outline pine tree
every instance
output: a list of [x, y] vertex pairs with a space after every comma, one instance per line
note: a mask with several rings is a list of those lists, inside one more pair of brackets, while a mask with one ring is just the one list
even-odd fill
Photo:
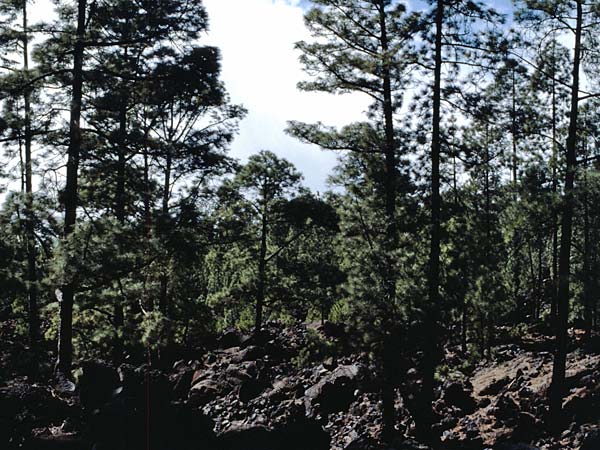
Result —
[[568, 341], [568, 325], [570, 306], [570, 292], [571, 250], [572, 244], [575, 185], [577, 164], [579, 113], [580, 102], [595, 94], [583, 94], [581, 79], [582, 61], [584, 45], [594, 55], [594, 33], [597, 29], [597, 21], [598, 11], [594, 2], [587, 2], [583, 0], [555, 0], [548, 2], [524, 1], [524, 9], [520, 11], [520, 19], [532, 26], [541, 33], [561, 29], [566, 22], [574, 42], [571, 66], [570, 99], [568, 135], [565, 147], [566, 157], [565, 173], [561, 211], [561, 231], [559, 257], [556, 335], [556, 346], [551, 387], [549, 391], [549, 401], [552, 420], [559, 430], [562, 419], [562, 401], [565, 394], [565, 376]]
[[[392, 256], [398, 244], [396, 213], [398, 148], [394, 120], [394, 115], [402, 103], [401, 89], [407, 83], [410, 64], [415, 60], [410, 50], [411, 28], [411, 18], [407, 15], [403, 3], [394, 4], [388, 0], [351, 1], [321, 0], [313, 2], [315, 6], [305, 15], [305, 23], [316, 40], [312, 42], [299, 42], [296, 47], [302, 51], [301, 61], [307, 73], [314, 76], [314, 80], [298, 83], [302, 90], [336, 93], [360, 92], [369, 96], [373, 101], [370, 111], [381, 139], [371, 151], [384, 154], [384, 180], [385, 240], [383, 262], [380, 266], [388, 308], [393, 308], [396, 301], [396, 273]], [[312, 126], [291, 122], [289, 131], [301, 139], [330, 149], [341, 148], [351, 151], [351, 135], [339, 136], [337, 143], [334, 131], [324, 129], [318, 124]], [[395, 426], [394, 407], [393, 373], [389, 364], [384, 364], [385, 378], [383, 397], [384, 423], [384, 435], [390, 439]], [[385, 340], [383, 360], [388, 361], [394, 359], [392, 338], [390, 334]]]
[[[14, 130], [15, 143], [10, 136], [6, 141], [17, 145], [24, 150], [24, 158], [21, 154], [22, 168], [22, 187], [24, 203], [24, 230], [27, 260], [27, 280], [29, 341], [32, 353], [36, 354], [40, 335], [37, 253], [37, 248], [35, 232], [35, 221], [33, 183], [34, 174], [33, 147], [35, 134], [42, 132], [35, 129], [33, 114], [32, 97], [37, 93], [32, 80], [36, 73], [35, 69], [30, 68], [30, 25], [28, 19], [28, 5], [26, 0], [15, 0], [0, 4], [0, 15], [7, 18], [6, 25], [0, 26], [0, 49], [3, 44], [9, 55], [3, 65], [9, 71], [2, 82], [2, 89], [10, 100], [5, 104], [14, 116], [7, 125]], [[11, 57], [11, 53], [22, 60], [21, 68]], [[39, 124], [43, 129], [45, 124]]]
[[[440, 304], [440, 265], [442, 222], [441, 183], [441, 167], [444, 137], [442, 133], [442, 102], [448, 100], [447, 94], [461, 90], [454, 81], [443, 83], [442, 77], [444, 68], [448, 66], [454, 80], [460, 80], [460, 65], [466, 63], [473, 67], [486, 65], [486, 59], [494, 59], [490, 48], [500, 46], [502, 42], [493, 31], [476, 36], [470, 30], [479, 22], [501, 22], [502, 18], [493, 10], [489, 9], [482, 2], [437, 0], [430, 2], [432, 8], [422, 16], [421, 27], [424, 31], [424, 40], [423, 53], [426, 61], [423, 65], [429, 69], [428, 75], [432, 81], [430, 108], [431, 113], [430, 158], [430, 243], [428, 277], [428, 299], [424, 314], [424, 334], [423, 383], [419, 401], [420, 407], [416, 420], [420, 436], [428, 440], [434, 439], [430, 432], [433, 419], [431, 406], [434, 399], [434, 377], [438, 359], [437, 350], [440, 322], [439, 311], [443, 309]], [[476, 54], [479, 60], [471, 65]], [[428, 32], [433, 27], [434, 33]]]

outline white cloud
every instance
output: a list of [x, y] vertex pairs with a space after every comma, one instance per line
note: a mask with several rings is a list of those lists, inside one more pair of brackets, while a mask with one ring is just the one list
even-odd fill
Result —
[[[326, 178], [336, 162], [336, 155], [302, 143], [284, 133], [287, 120], [299, 120], [309, 122], [321, 121], [327, 124], [340, 126], [361, 119], [363, 111], [367, 109], [368, 99], [360, 94], [337, 96], [326, 94], [301, 92], [296, 89], [296, 83], [306, 77], [298, 60], [299, 53], [293, 48], [295, 42], [311, 38], [303, 23], [303, 7], [307, 6], [307, 0], [203, 0], [210, 22], [210, 32], [200, 43], [221, 48], [222, 58], [222, 77], [234, 103], [242, 103], [249, 111], [247, 118], [241, 123], [240, 132], [232, 146], [232, 156], [244, 159], [262, 149], [268, 149], [292, 161], [304, 175], [306, 184], [316, 190], [324, 191]], [[46, 20], [52, 17], [51, 0], [37, 0], [30, 11], [31, 21]]]
[[326, 177], [334, 165], [336, 158], [334, 154], [321, 151], [314, 146], [304, 145], [284, 133], [287, 120], [318, 121], [333, 125], [343, 125], [360, 119], [368, 104], [366, 97], [359, 95], [334, 96], [327, 94], [299, 92], [295, 84], [306, 77], [298, 60], [299, 53], [292, 48], [297, 41], [310, 38], [303, 21], [302, 0], [203, 0], [210, 18], [210, 33], [202, 43], [218, 46], [222, 53], [222, 77], [234, 103], [243, 103], [249, 110], [249, 116], [241, 123], [240, 133], [232, 147], [232, 154], [243, 159], [263, 148], [271, 150], [293, 162], [305, 175], [306, 184], [314, 189], [323, 191]]

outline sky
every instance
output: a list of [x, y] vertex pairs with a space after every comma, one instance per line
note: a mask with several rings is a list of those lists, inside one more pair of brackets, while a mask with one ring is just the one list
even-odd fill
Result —
[[284, 133], [287, 120], [296, 120], [311, 122], [321, 121], [329, 125], [341, 126], [362, 119], [369, 102], [364, 94], [350, 94], [339, 96], [329, 94], [302, 92], [295, 87], [301, 79], [307, 79], [298, 60], [299, 53], [294, 50], [294, 42], [311, 38], [304, 25], [302, 8], [307, 2], [300, 0], [203, 0], [211, 22], [209, 34], [202, 42], [220, 47], [222, 55], [222, 78], [234, 103], [242, 103], [249, 111], [247, 118], [241, 123], [240, 132], [232, 146], [232, 155], [244, 159], [262, 149], [268, 149], [289, 160], [304, 174], [306, 185], [315, 191], [324, 191], [327, 177], [336, 162], [336, 155], [313, 146], [304, 144]]
[[[298, 82], [307, 78], [298, 60], [299, 53], [294, 48], [294, 42], [311, 38], [304, 25], [303, 15], [310, 2], [306, 0], [202, 0], [209, 15], [210, 28], [208, 34], [198, 43], [220, 47], [222, 59], [222, 78], [233, 102], [245, 106], [249, 112], [247, 116], [241, 123], [239, 133], [231, 147], [231, 155], [244, 161], [251, 155], [263, 149], [268, 149], [289, 160], [304, 174], [305, 184], [313, 190], [323, 192], [326, 188], [326, 179], [336, 163], [336, 154], [311, 145], [306, 145], [285, 134], [286, 122], [292, 120], [311, 122], [320, 121], [328, 125], [340, 126], [363, 119], [369, 102], [364, 94], [335, 95], [320, 93], [301, 92], [295, 87]], [[51, 0], [37, 0], [30, 11], [31, 21], [48, 20], [52, 13]], [[502, 10], [506, 9], [511, 0], [492, 0], [492, 4]], [[419, 0], [410, 0], [418, 4]]]
[[[241, 104], [250, 111], [241, 123], [239, 133], [231, 147], [231, 155], [244, 161], [251, 155], [263, 149], [270, 150], [292, 162], [305, 176], [304, 184], [313, 190], [323, 192], [326, 188], [326, 180], [336, 162], [336, 153], [323, 151], [317, 147], [301, 143], [284, 132], [287, 120], [297, 120], [309, 122], [321, 121], [327, 125], [340, 126], [362, 119], [369, 100], [362, 94], [335, 95], [316, 93], [300, 92], [295, 85], [306, 77], [298, 60], [299, 53], [294, 50], [294, 42], [311, 38], [304, 25], [303, 14], [308, 2], [304, 0], [202, 0], [209, 16], [209, 32], [198, 44], [220, 47], [222, 59], [222, 79], [230, 95], [232, 103]], [[36, 0], [30, 12], [31, 23], [37, 20], [48, 20], [52, 13], [51, 0]]]

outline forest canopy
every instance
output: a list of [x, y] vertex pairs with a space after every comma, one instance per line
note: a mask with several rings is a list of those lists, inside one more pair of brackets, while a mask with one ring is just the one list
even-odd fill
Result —
[[306, 3], [304, 21], [311, 38], [295, 44], [306, 77], [296, 80], [299, 91], [338, 94], [361, 93], [371, 102], [361, 120], [340, 126], [285, 117], [288, 135], [338, 156], [326, 193], [318, 193], [303, 185], [303, 174], [275, 148], [253, 148], [247, 160], [234, 159], [229, 149], [248, 110], [232, 102], [221, 78], [221, 50], [203, 43], [210, 19], [200, 0], [55, 0], [55, 17], [35, 24], [28, 19], [36, 1], [0, 0], [0, 310], [3, 347], [9, 352], [23, 352], [17, 364], [0, 372], [1, 379], [17, 372], [59, 380], [68, 391], [80, 361], [97, 357], [114, 363], [172, 365], [174, 356], [198, 349], [226, 331], [235, 330], [257, 338], [269, 324], [342, 324], [355, 333], [352, 345], [369, 356], [381, 380], [382, 436], [388, 440], [397, 425], [395, 394], [409, 367], [417, 367], [419, 387], [409, 406], [419, 440], [431, 443], [437, 387], [448, 371], [442, 349], [451, 345], [471, 365], [491, 359], [503, 331], [515, 336], [531, 328], [550, 339], [553, 353], [552, 381], [547, 394], [550, 423], [563, 424], [563, 400], [567, 394], [566, 361], [576, 328], [589, 344], [597, 333], [600, 290], [600, 7], [594, 0], [517, 0], [507, 15], [480, 1], [430, 0], [417, 3], [387, 0], [313, 0]]

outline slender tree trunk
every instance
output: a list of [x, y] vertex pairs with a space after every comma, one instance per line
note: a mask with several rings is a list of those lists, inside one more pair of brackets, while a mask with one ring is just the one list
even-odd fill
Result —
[[513, 67], [512, 72], [512, 122], [511, 126], [512, 142], [512, 180], [514, 184], [515, 192], [518, 179], [518, 166], [517, 143], [517, 128], [516, 105], [516, 89], [515, 74], [515, 70]]
[[[116, 206], [115, 211], [117, 220], [122, 228], [118, 232], [122, 234], [125, 221], [125, 194], [126, 172], [127, 111], [128, 99], [127, 88], [125, 85], [121, 93], [121, 102], [119, 112], [118, 149], [117, 174], [117, 182], [115, 194], [115, 202]], [[120, 278], [118, 281], [121, 294], [114, 297], [113, 311], [115, 334], [113, 345], [113, 361], [117, 365], [122, 362], [124, 347], [123, 341], [124, 311], [124, 305], [125, 299], [122, 294]], [[121, 255], [123, 245], [122, 238], [119, 236], [118, 245], [118, 251]], [[125, 49], [125, 58], [127, 58], [127, 49]]]
[[[462, 352], [466, 354], [468, 350], [467, 344], [468, 322], [468, 308], [467, 299], [463, 292], [461, 303], [461, 319], [460, 324], [461, 336], [460, 340]], [[453, 155], [452, 159], [453, 175], [453, 183], [454, 205], [455, 211], [458, 211], [459, 201], [459, 197], [457, 185], [457, 178], [456, 155]]]
[[521, 267], [520, 250], [522, 245], [520, 232], [518, 228], [516, 228], [512, 240], [514, 264], [512, 276], [513, 280], [513, 297], [517, 303], [517, 307], [519, 314], [519, 319], [522, 323], [525, 321], [524, 312], [524, 307], [521, 301]]
[[144, 206], [144, 219], [146, 232], [146, 236], [148, 239], [151, 235], [152, 223], [151, 217], [150, 196], [151, 196], [150, 189], [149, 170], [150, 172], [149, 163], [149, 159], [148, 152], [146, 146], [144, 146], [144, 152], [143, 156], [144, 160], [144, 169], [143, 173], [144, 181], [144, 196], [143, 200]]
[[[557, 312], [558, 278], [558, 211], [553, 207], [553, 222], [552, 245], [552, 291], [550, 317], [551, 324], [554, 328], [556, 325]], [[556, 80], [552, 76], [552, 159], [553, 163], [552, 170], [552, 191], [555, 196], [558, 191], [558, 185], [557, 166], [558, 162], [557, 141], [557, 129], [556, 84]], [[555, 68], [555, 44], [553, 43], [553, 64]]]
[[556, 345], [553, 368], [551, 387], [549, 391], [549, 399], [551, 419], [557, 431], [562, 421], [562, 403], [565, 392], [565, 380], [566, 358], [568, 346], [568, 320], [570, 305], [570, 267], [572, 228], [574, 205], [574, 181], [576, 173], [576, 161], [578, 118], [578, 105], [579, 75], [581, 55], [581, 43], [583, 12], [582, 0], [577, 0], [577, 10], [575, 36], [575, 42], [569, 122], [569, 129], [566, 149], [567, 153], [564, 193], [562, 207], [561, 230], [561, 237], [559, 261], [558, 319], [556, 329]]
[[[397, 246], [396, 207], [396, 148], [394, 134], [392, 93], [389, 46], [387, 30], [385, 5], [384, 1], [379, 1], [378, 7], [379, 11], [382, 53], [383, 58], [382, 71], [383, 93], [384, 98], [383, 105], [385, 136], [385, 200], [386, 230], [385, 283], [386, 301], [388, 310], [392, 312], [396, 301], [396, 277], [393, 258], [393, 253]], [[395, 397], [393, 359], [398, 356], [392, 354], [393, 343], [384, 342], [384, 354], [382, 360], [383, 364], [384, 378], [381, 395], [382, 395], [383, 435], [384, 439], [391, 440], [395, 430]], [[387, 329], [385, 333], [393, 331]], [[392, 322], [389, 327], [395, 326]], [[391, 314], [386, 315], [391, 318]]]
[[584, 144], [584, 151], [586, 163], [584, 169], [584, 187], [583, 191], [584, 217], [584, 228], [583, 232], [584, 238], [583, 261], [583, 290], [584, 312], [584, 321], [585, 339], [587, 340], [591, 335], [593, 318], [592, 305], [592, 288], [591, 255], [591, 241], [589, 195], [587, 157], [588, 159], [587, 144]]
[[[172, 157], [170, 152], [167, 152], [166, 159], [166, 164], [164, 178], [162, 206], [162, 221], [161, 228], [166, 227], [169, 215], [169, 201], [171, 185], [171, 180], [170, 182], [171, 175]], [[159, 310], [167, 317], [169, 313], [168, 296], [168, 280], [167, 267], [165, 266], [160, 277], [160, 287]]]
[[537, 258], [538, 272], [537, 285], [536, 308], [534, 315], [536, 322], [540, 319], [540, 312], [542, 305], [543, 298], [544, 294], [543, 289], [544, 268], [543, 251], [545, 246], [543, 241], [540, 237], [538, 244], [538, 253]]
[[[484, 254], [486, 276], [492, 271], [491, 262], [491, 202], [490, 179], [490, 160], [488, 127], [486, 125], [486, 140], [485, 144], [486, 152], [486, 160], [484, 188], [485, 202], [485, 226], [486, 238]], [[494, 306], [490, 301], [489, 288], [487, 281], [482, 288], [482, 292], [484, 296], [484, 304], [487, 312], [486, 317], [486, 347], [488, 358], [491, 358], [491, 353], [493, 334], [493, 314], [492, 310]]]
[[263, 206], [261, 218], [261, 228], [259, 257], [258, 278], [257, 294], [256, 301], [254, 334], [258, 335], [261, 330], [263, 318], [263, 311], [265, 296], [266, 272], [267, 233], [268, 233], [267, 211], [266, 200]]
[[423, 416], [417, 425], [420, 435], [427, 440], [433, 439], [431, 428], [433, 421], [434, 379], [435, 369], [437, 365], [437, 341], [438, 313], [440, 296], [439, 292], [441, 213], [440, 182], [440, 159], [441, 141], [440, 137], [441, 105], [442, 36], [443, 31], [444, 1], [438, 0], [436, 11], [436, 29], [435, 46], [432, 129], [431, 162], [431, 234], [428, 285], [429, 291], [424, 330], [425, 342], [423, 360], [423, 381], [420, 402], [420, 407]]
[[[78, 172], [81, 147], [81, 129], [80, 125], [82, 101], [83, 75], [84, 41], [86, 18], [86, 0], [78, 0], [76, 38], [73, 55], [72, 86], [72, 94], [70, 110], [70, 121], [68, 154], [66, 180], [66, 185], [64, 193], [64, 201], [65, 213], [63, 237], [65, 248], [65, 264], [68, 268], [71, 263], [71, 257], [68, 242], [75, 226], [78, 201]], [[72, 317], [75, 292], [75, 283], [73, 279], [65, 279], [63, 284], [60, 288], [60, 319], [58, 345], [58, 354], [55, 371], [66, 377], [70, 377], [73, 354], [72, 341]]]
[[[511, 167], [513, 187], [513, 201], [517, 202], [518, 196], [518, 189], [517, 185], [518, 177], [518, 147], [517, 138], [516, 95], [515, 69], [513, 68], [511, 73], [512, 77], [512, 91], [511, 95], [512, 99], [511, 112], [511, 132], [512, 154]], [[514, 295], [516, 300], [519, 296], [520, 285], [519, 276], [521, 269], [519, 262], [519, 242], [515, 238], [512, 243], [515, 257], [515, 263], [513, 267]]]
[[[25, 151], [25, 196], [26, 218], [25, 223], [27, 255], [28, 306], [29, 338], [31, 351], [36, 355], [38, 348], [38, 343], [40, 336], [38, 302], [37, 279], [36, 260], [37, 250], [35, 242], [35, 228], [34, 224], [35, 220], [33, 204], [32, 143], [31, 118], [31, 110], [30, 91], [27, 87], [24, 92], [24, 125], [25, 133], [24, 137]], [[23, 21], [23, 69], [28, 76], [29, 66], [29, 44], [28, 27], [27, 2], [24, 0], [22, 9]]]
[[[150, 192], [150, 175], [149, 158], [147, 145], [148, 137], [148, 131], [146, 130], [144, 138], [143, 151], [143, 159], [144, 163], [143, 176], [144, 183], [143, 202], [144, 207], [143, 212], [145, 231], [146, 242], [145, 245], [145, 253], [147, 260], [149, 257], [150, 249], [148, 243], [152, 236], [152, 228]], [[148, 277], [148, 273], [146, 272], [143, 279], [143, 298], [141, 300], [148, 310], [154, 310], [154, 301], [153, 296], [149, 295], [147, 287]]]

